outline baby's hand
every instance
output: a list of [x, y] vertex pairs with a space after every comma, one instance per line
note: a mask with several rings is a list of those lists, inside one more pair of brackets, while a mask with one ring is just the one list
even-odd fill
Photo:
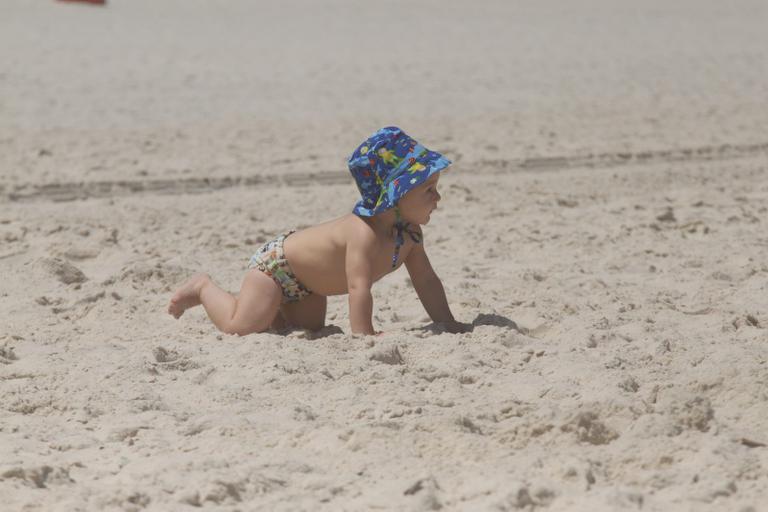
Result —
[[474, 326], [472, 324], [468, 324], [456, 321], [446, 322], [442, 324], [445, 328], [447, 332], [452, 333], [464, 333], [471, 332]]

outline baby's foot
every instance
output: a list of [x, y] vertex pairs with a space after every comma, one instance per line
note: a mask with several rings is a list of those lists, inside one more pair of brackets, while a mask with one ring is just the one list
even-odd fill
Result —
[[201, 286], [210, 278], [207, 274], [201, 273], [193, 276], [189, 279], [180, 287], [176, 291], [170, 301], [168, 308], [168, 313], [178, 319], [187, 309], [201, 304], [200, 297], [199, 299]]

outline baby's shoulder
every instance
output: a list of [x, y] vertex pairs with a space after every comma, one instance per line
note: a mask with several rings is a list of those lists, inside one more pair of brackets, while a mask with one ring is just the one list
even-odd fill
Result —
[[343, 236], [347, 243], [351, 243], [354, 245], [374, 245], [377, 241], [377, 237], [375, 232], [369, 224], [363, 219], [351, 213], [349, 216], [344, 218], [340, 226]]

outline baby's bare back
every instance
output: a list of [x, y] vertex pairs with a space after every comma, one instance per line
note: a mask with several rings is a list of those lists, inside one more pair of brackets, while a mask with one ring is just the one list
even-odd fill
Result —
[[[348, 214], [342, 217], [298, 231], [285, 239], [284, 246], [285, 257], [299, 281], [315, 293], [326, 296], [344, 294], [348, 293], [346, 273], [345, 269], [347, 245], [352, 236], [359, 236], [361, 226], [368, 227], [365, 221], [353, 214]], [[373, 282], [392, 271], [391, 263], [395, 245], [393, 237], [378, 237], [376, 255], [373, 265]], [[398, 268], [413, 247], [413, 243], [407, 236], [398, 259]]]

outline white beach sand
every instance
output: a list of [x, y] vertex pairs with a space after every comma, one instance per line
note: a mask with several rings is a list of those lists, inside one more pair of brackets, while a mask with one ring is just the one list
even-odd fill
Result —
[[[759, 1], [624, 2], [585, 0], [556, 6], [530, 2], [291, 2], [114, 0], [105, 8], [41, 1], [5, 0], [0, 9], [0, 509], [12, 511], [147, 510], [549, 510], [768, 511], [768, 31], [768, 5]], [[441, 181], [443, 199], [426, 230], [426, 246], [458, 319], [475, 324], [473, 333], [450, 335], [430, 324], [403, 270], [380, 281], [374, 289], [375, 325], [387, 333], [377, 338], [351, 337], [345, 296], [329, 299], [328, 327], [320, 333], [257, 334], [241, 338], [219, 334], [198, 307], [176, 321], [164, 312], [172, 290], [191, 273], [202, 270], [231, 291], [239, 287], [248, 259], [261, 242], [286, 229], [310, 225], [350, 211], [358, 194], [344, 167], [349, 152], [372, 131], [393, 123], [455, 162]]]

